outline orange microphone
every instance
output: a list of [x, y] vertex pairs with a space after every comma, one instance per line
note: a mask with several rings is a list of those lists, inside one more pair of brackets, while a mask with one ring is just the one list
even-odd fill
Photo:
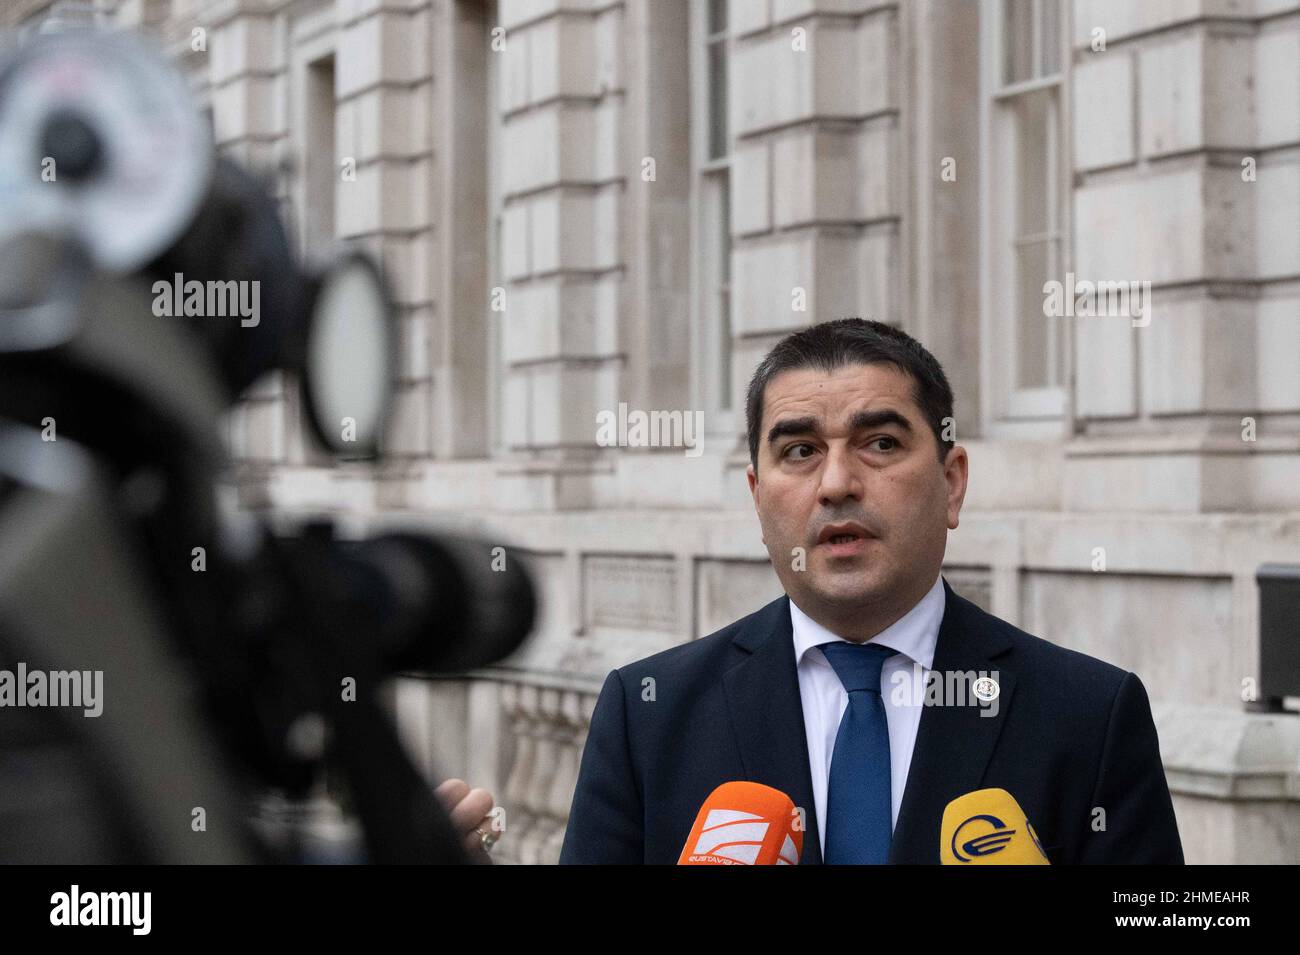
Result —
[[720, 785], [708, 797], [699, 812], [678, 862], [679, 865], [797, 865], [802, 851], [803, 839], [802, 814], [798, 813], [791, 798], [779, 790], [755, 782], [733, 781]]

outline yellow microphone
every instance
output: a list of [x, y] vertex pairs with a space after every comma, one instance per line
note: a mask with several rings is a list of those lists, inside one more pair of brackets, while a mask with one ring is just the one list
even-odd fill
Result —
[[1050, 865], [1041, 844], [1025, 813], [1011, 794], [998, 787], [969, 792], [953, 800], [945, 808], [941, 828], [940, 856], [942, 865]]

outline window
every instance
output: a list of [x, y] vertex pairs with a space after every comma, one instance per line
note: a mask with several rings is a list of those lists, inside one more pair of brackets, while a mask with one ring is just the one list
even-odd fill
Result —
[[[292, 172], [285, 166], [279, 170], [284, 179], [275, 190], [292, 196], [294, 201], [283, 203], [280, 208], [287, 234], [292, 237], [298, 256], [322, 260], [334, 248], [336, 232], [336, 186], [338, 182], [336, 147], [335, 59], [331, 38], [319, 37], [293, 51], [292, 81], [293, 97], [292, 143], [298, 162]], [[314, 467], [329, 466], [332, 457], [322, 449], [311, 435], [297, 373], [277, 370], [270, 379], [269, 394], [282, 403], [285, 452], [282, 459], [287, 464]], [[216, 131], [212, 107], [204, 110], [215, 140]]]
[[498, 24], [498, 5], [490, 0], [456, 0], [446, 6], [445, 28], [440, 29], [435, 55], [443, 66], [432, 88], [437, 163], [435, 175], [441, 210], [436, 242], [427, 244], [421, 254], [435, 255], [439, 288], [437, 319], [425, 327], [430, 349], [435, 407], [441, 421], [455, 422], [457, 426], [437, 429], [435, 457], [469, 459], [488, 457], [500, 448], [501, 332], [507, 313], [493, 311], [494, 288], [506, 286], [500, 265], [500, 224], [503, 199], [501, 169], [501, 110], [497, 96], [502, 58], [507, 54], [494, 49], [492, 31]]
[[694, 290], [693, 294], [695, 378], [698, 407], [703, 411], [708, 432], [733, 432], [730, 266], [731, 252], [730, 217], [730, 131], [728, 121], [729, 36], [727, 18], [727, 0], [694, 0], [692, 14], [692, 148], [693, 164], [692, 207], [694, 211]]
[[1064, 43], [1064, 0], [985, 0], [982, 19], [983, 98], [982, 125], [986, 161], [983, 173], [983, 310], [988, 399], [986, 416], [991, 422], [1059, 418], [1064, 415], [1069, 378], [1069, 320], [1045, 315], [1043, 285], [1049, 281], [1066, 282], [1068, 218], [1067, 151], [1064, 147], [1063, 64], [1069, 61]]
[[302, 247], [308, 255], [323, 255], [334, 246], [336, 233], [335, 210], [337, 181], [335, 73], [334, 58], [330, 55], [307, 64], [305, 80], [305, 133], [303, 150], [305, 185], [302, 207], [303, 213]]

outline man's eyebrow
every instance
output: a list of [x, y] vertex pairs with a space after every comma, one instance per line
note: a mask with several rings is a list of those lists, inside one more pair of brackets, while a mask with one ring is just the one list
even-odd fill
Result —
[[903, 414], [893, 409], [881, 409], [872, 411], [861, 411], [854, 414], [850, 421], [850, 430], [864, 430], [891, 424], [898, 426], [902, 431], [910, 433], [913, 429], [910, 420]]
[[817, 419], [809, 416], [799, 418], [782, 420], [775, 423], [770, 430], [767, 439], [769, 444], [774, 444], [781, 438], [788, 435], [794, 435], [810, 433], [816, 431]]
[[[912, 433], [912, 424], [904, 415], [893, 409], [880, 409], [856, 412], [849, 420], [850, 430], [864, 430], [891, 424], [896, 426], [905, 432]], [[787, 419], [776, 422], [769, 431], [767, 440], [769, 444], [773, 444], [783, 437], [817, 432], [818, 419], [810, 415], [799, 418]]]

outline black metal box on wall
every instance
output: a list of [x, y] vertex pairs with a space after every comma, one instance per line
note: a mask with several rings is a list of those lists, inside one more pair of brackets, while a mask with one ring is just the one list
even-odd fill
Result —
[[1276, 712], [1284, 709], [1286, 698], [1300, 699], [1300, 565], [1264, 564], [1258, 568], [1256, 577], [1259, 593], [1259, 680], [1257, 701], [1252, 708]]

